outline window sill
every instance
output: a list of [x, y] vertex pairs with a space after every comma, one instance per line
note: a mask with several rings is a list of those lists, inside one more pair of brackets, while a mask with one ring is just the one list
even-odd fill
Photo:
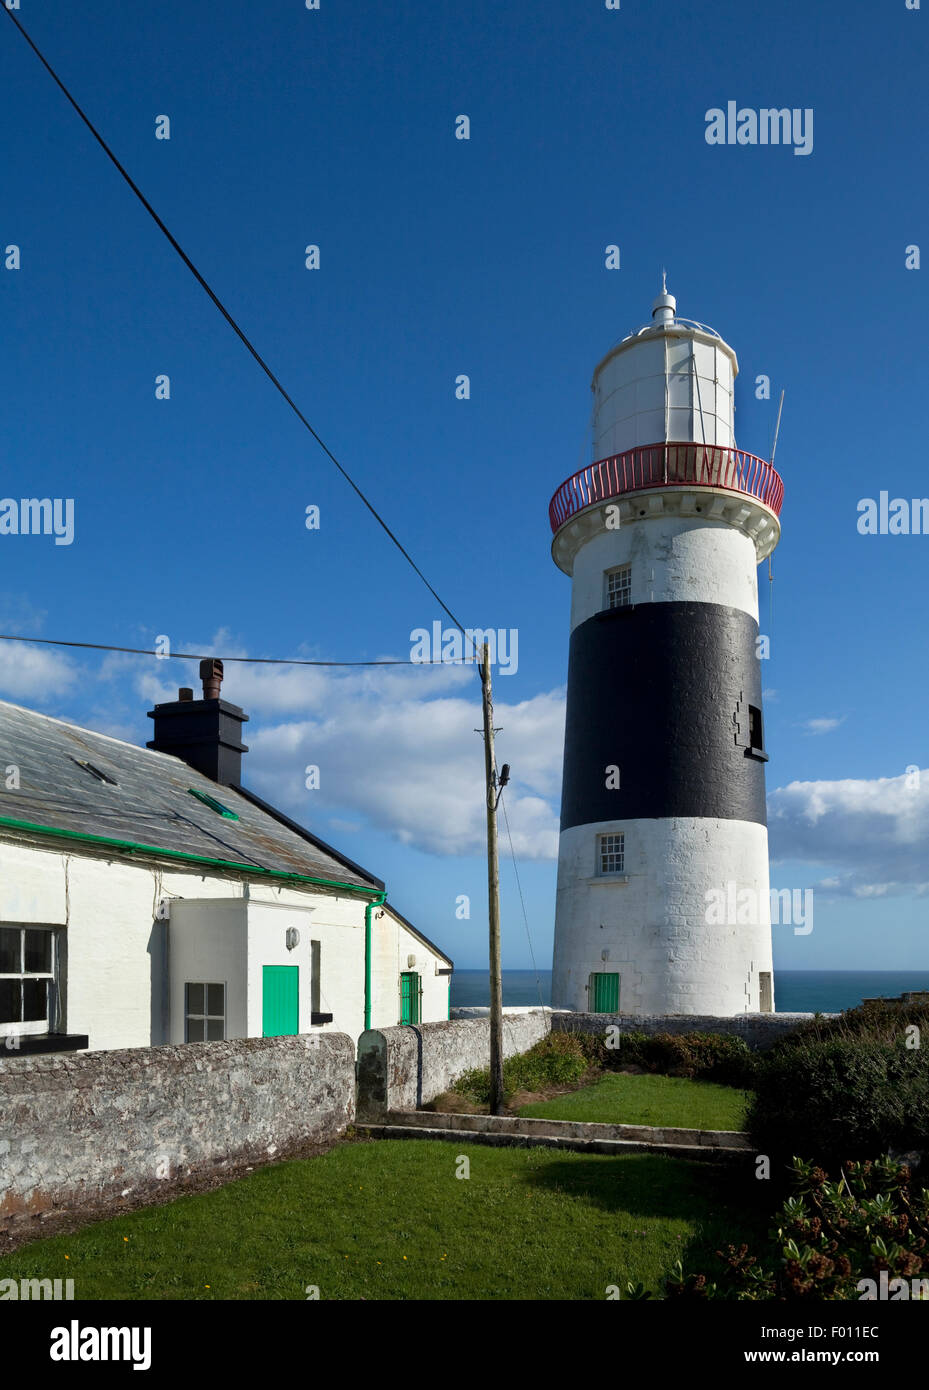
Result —
[[311, 1012], [311, 1025], [316, 1026], [320, 1026], [332, 1022], [334, 1015], [331, 1013]]
[[89, 1035], [49, 1034], [20, 1035], [15, 1046], [6, 1047], [7, 1037], [0, 1037], [0, 1058], [82, 1050], [89, 1047]]
[[585, 880], [590, 884], [628, 884], [629, 880], [629, 875], [624, 873], [620, 874], [610, 874], [596, 875]]
[[750, 748], [744, 749], [744, 756], [757, 761], [766, 762], [769, 760], [769, 755], [760, 749]]

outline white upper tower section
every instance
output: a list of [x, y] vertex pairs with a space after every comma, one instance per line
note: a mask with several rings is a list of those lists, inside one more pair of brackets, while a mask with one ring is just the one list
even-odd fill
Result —
[[733, 387], [738, 368], [736, 354], [712, 328], [676, 316], [676, 301], [663, 282], [662, 291], [653, 303], [652, 321], [626, 337], [607, 353], [594, 370], [593, 460], [624, 453], [634, 447], [669, 442], [690, 442], [731, 447], [735, 444]]

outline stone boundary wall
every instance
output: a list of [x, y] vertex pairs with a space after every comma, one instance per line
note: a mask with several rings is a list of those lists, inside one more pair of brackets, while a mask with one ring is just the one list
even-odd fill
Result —
[[[412, 1025], [404, 1025], [363, 1032], [358, 1045], [358, 1119], [377, 1119], [389, 1111], [416, 1110], [449, 1088], [456, 1079], [472, 1068], [489, 1066], [490, 1018], [476, 1018]], [[541, 1009], [504, 1015], [504, 1057], [526, 1052], [550, 1031], [551, 1011]]]
[[335, 1139], [353, 1122], [355, 1105], [354, 1044], [346, 1034], [313, 1034], [296, 1036], [0, 1059], [0, 1217], [7, 1220], [59, 1207], [72, 1207], [163, 1189], [174, 1180], [244, 1161], [266, 1162], [308, 1144]]
[[[490, 1012], [489, 1006], [454, 1006], [451, 1010], [451, 1019], [455, 1021], [460, 1019], [489, 1018]], [[526, 1013], [542, 1011], [550, 1012], [550, 1006], [535, 1004], [527, 1006], [519, 1006], [513, 1005], [505, 1006], [505, 1017]]]
[[[574, 1013], [564, 1011], [552, 1013], [552, 1032], [577, 1032], [604, 1034], [609, 1026], [618, 1026], [621, 1033], [642, 1032], [649, 1034], [721, 1033], [741, 1037], [752, 1050], [764, 1051], [814, 1017], [813, 1013], [766, 1013], [744, 1014], [728, 1017], [692, 1015], [650, 1016]], [[829, 1019], [838, 1015], [826, 1014], [820, 1016]]]

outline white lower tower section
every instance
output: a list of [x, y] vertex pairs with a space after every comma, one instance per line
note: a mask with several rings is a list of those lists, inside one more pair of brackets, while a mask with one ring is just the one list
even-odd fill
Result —
[[[669, 818], [603, 822], [571, 828], [560, 836], [552, 1005], [583, 1012], [591, 1011], [590, 982], [594, 974], [618, 974], [618, 1011], [641, 1015], [698, 1014], [727, 1016], [761, 1010], [762, 975], [773, 976], [769, 897], [768, 839], [766, 827], [751, 822]], [[598, 873], [597, 846], [600, 835], [624, 831], [628, 880], [621, 885]], [[739, 924], [738, 895], [734, 903], [725, 886], [730, 882], [752, 891], [752, 910], [743, 894], [741, 916], [761, 919]], [[708, 895], [713, 895], [718, 910], [708, 913], [701, 909]]]

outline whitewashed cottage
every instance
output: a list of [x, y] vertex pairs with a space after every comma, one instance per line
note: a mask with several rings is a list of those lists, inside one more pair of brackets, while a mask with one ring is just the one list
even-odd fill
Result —
[[177, 701], [154, 706], [154, 737], [145, 749], [0, 701], [0, 1047], [18, 1053], [118, 1048], [335, 1030], [357, 1038], [364, 1028], [447, 1019], [452, 961], [387, 902], [385, 883], [241, 786], [243, 710], [220, 697], [221, 661], [202, 662], [203, 699], [183, 688]]

